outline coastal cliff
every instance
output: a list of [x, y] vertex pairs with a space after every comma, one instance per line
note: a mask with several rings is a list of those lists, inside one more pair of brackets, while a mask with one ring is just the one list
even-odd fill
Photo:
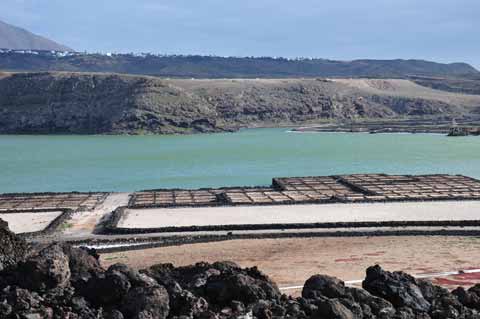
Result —
[[480, 112], [480, 96], [460, 94], [438, 91], [423, 87], [406, 80], [360, 80], [294, 79], [272, 79], [176, 80], [162, 79], [154, 77], [108, 74], [82, 73], [19, 73], [15, 74], [4, 74], [0, 81], [0, 133], [5, 134], [172, 134], [231, 131], [244, 127], [296, 125], [326, 121], [345, 121], [371, 119], [389, 119], [419, 117], [429, 117], [446, 119], [467, 117]]

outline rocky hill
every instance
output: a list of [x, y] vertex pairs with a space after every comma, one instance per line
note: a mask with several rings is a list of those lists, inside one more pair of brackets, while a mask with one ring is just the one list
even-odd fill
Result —
[[144, 270], [137, 271], [123, 264], [115, 264], [106, 269], [101, 266], [96, 251], [76, 248], [67, 245], [53, 244], [28, 248], [24, 241], [9, 232], [4, 223], [0, 221], [0, 262], [8, 261], [0, 270], [0, 318], [11, 319], [23, 318], [40, 319], [66, 318], [91, 319], [185, 319], [189, 318], [236, 319], [256, 318], [260, 319], [285, 318], [312, 319], [322, 318], [343, 319], [374, 319], [378, 318], [431, 319], [451, 318], [473, 319], [480, 317], [480, 285], [474, 286], [469, 289], [457, 288], [452, 292], [423, 280], [418, 280], [403, 272], [387, 272], [378, 266], [368, 267], [361, 289], [348, 287], [339, 279], [325, 275], [314, 275], [306, 281], [300, 297], [296, 298], [282, 294], [276, 284], [255, 267], [243, 269], [231, 262], [217, 262], [212, 264], [201, 262], [191, 266], [175, 267], [171, 264], [158, 264]]
[[24, 29], [8, 24], [4, 22], [0, 21], [0, 48], [4, 49], [23, 50], [44, 50], [67, 51], [72, 51], [72, 49], [41, 36], [32, 33]]
[[420, 85], [432, 88], [438, 90], [442, 90], [451, 92], [480, 95], [480, 79], [472, 79], [440, 78], [418, 77], [412, 77], [411, 80]]
[[165, 56], [151, 55], [139, 56], [131, 54], [112, 54], [106, 55], [77, 53], [73, 55], [60, 57], [48, 54], [20, 54], [12, 52], [0, 53], [0, 70], [34, 71], [107, 72], [170, 77], [195, 78], [288, 78], [311, 77], [365, 77], [388, 78], [404, 78], [408, 76], [474, 77], [480, 75], [478, 71], [468, 64], [462, 63], [445, 64], [419, 60], [368, 60], [338, 61], [322, 59], [300, 59], [296, 60], [279, 58], [259, 57], [243, 57], [187, 56]]
[[0, 79], [0, 133], [65, 133], [96, 134], [100, 133], [129, 134], [155, 133], [159, 134], [232, 131], [242, 127], [293, 125], [326, 121], [340, 121], [368, 119], [388, 119], [418, 117], [447, 120], [472, 116], [480, 114], [480, 96], [450, 93], [429, 89], [405, 80], [376, 80], [276, 79], [242, 80], [169, 80], [152, 77], [109, 74], [61, 73], [20, 73], [7, 75]]

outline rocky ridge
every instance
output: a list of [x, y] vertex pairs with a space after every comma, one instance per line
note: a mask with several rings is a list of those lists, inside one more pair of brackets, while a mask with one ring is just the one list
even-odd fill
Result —
[[462, 96], [450, 95], [445, 100], [442, 94], [425, 97], [410, 94], [404, 95], [394, 92], [363, 89], [339, 82], [324, 79], [256, 80], [172, 80], [150, 77], [109, 74], [59, 73], [26, 73], [9, 75], [0, 79], [0, 133], [5, 134], [172, 134], [232, 131], [242, 127], [294, 125], [325, 121], [344, 121], [425, 117], [445, 120], [469, 117], [480, 109], [480, 97], [470, 97], [465, 100]]
[[460, 79], [454, 78], [450, 79], [446, 78], [439, 78], [417, 77], [412, 77], [412, 81], [420, 85], [428, 87], [439, 90], [442, 90], [450, 92], [471, 94], [480, 95], [480, 79]]
[[271, 78], [336, 77], [403, 78], [414, 75], [418, 76], [467, 77], [478, 77], [480, 72], [470, 65], [465, 63], [453, 63], [447, 64], [421, 60], [377, 60], [367, 59], [348, 61], [342, 61], [322, 59], [292, 59], [265, 57], [234, 57], [202, 56], [198, 55], [114, 54], [76, 53], [61, 57], [45, 53], [35, 54], [20, 54], [13, 52], [6, 52], [0, 55], [0, 69], [4, 70], [27, 71], [106, 72], [184, 78]]
[[467, 290], [459, 288], [451, 292], [425, 281], [418, 280], [403, 272], [387, 272], [376, 266], [368, 268], [362, 289], [347, 287], [339, 279], [324, 275], [315, 275], [306, 281], [301, 297], [293, 298], [282, 294], [276, 284], [256, 268], [243, 269], [231, 262], [201, 263], [184, 267], [175, 267], [170, 264], [159, 264], [138, 272], [122, 264], [115, 264], [106, 269], [100, 265], [97, 254], [92, 250], [73, 248], [67, 245], [53, 244], [40, 247], [27, 247], [25, 243], [10, 232], [4, 222], [1, 226], [1, 261], [8, 260], [0, 274], [0, 318], [26, 318], [30, 319], [53, 318], [117, 319], [198, 318], [332, 318], [345, 319], [380, 318], [413, 319], [480, 318], [480, 286], [475, 286]]

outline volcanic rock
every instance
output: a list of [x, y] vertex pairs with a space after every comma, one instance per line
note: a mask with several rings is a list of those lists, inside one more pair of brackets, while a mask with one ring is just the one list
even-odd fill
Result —
[[27, 245], [25, 241], [19, 238], [13, 233], [8, 229], [8, 223], [0, 219], [0, 271], [6, 268], [14, 266], [20, 261], [24, 260], [27, 252]]
[[396, 272], [392, 273], [384, 271], [378, 266], [379, 265], [367, 268], [367, 275], [362, 284], [363, 288], [372, 294], [383, 298], [391, 302], [396, 307], [407, 307], [417, 312], [428, 312], [431, 306], [429, 302], [424, 298], [416, 280], [411, 276], [402, 272]]
[[342, 319], [346, 319], [363, 318], [359, 317], [353, 315], [352, 311], [345, 306], [337, 299], [324, 299], [317, 303], [318, 309], [316, 313], [311, 318], [323, 318]]
[[340, 280], [336, 278], [328, 276], [322, 275], [316, 275], [311, 277], [306, 281], [302, 291], [302, 296], [305, 298], [309, 298], [313, 299], [319, 296], [325, 296], [330, 298], [334, 298], [341, 297], [345, 295], [345, 288], [344, 283]]
[[146, 319], [148, 318], [163, 319], [167, 318], [169, 311], [169, 296], [165, 288], [161, 286], [155, 287], [138, 287], [130, 290], [123, 300], [121, 310], [128, 318], [137, 319]]
[[452, 293], [429, 282], [417, 280], [405, 273], [385, 271], [378, 266], [370, 267], [363, 285], [366, 290], [348, 287], [339, 279], [324, 275], [314, 275], [305, 282], [301, 297], [295, 298], [282, 295], [275, 284], [255, 267], [243, 269], [231, 262], [201, 263], [183, 267], [175, 267], [171, 264], [158, 264], [140, 272], [122, 264], [114, 264], [107, 269], [101, 268], [96, 251], [76, 248], [67, 245], [53, 244], [36, 249], [24, 250], [19, 258], [12, 247], [27, 247], [4, 227], [1, 233], [0, 242], [6, 247], [0, 247], [0, 260], [8, 262], [8, 266], [0, 272], [0, 318], [11, 319], [58, 319], [62, 318], [77, 319], [231, 319], [275, 319], [279, 318], [321, 319], [478, 319], [480, 285], [467, 289], [458, 288]]
[[18, 274], [22, 279], [21, 285], [26, 288], [36, 291], [41, 290], [50, 289], [58, 287], [62, 288], [68, 286], [71, 274], [68, 257], [65, 255], [61, 246], [54, 244], [40, 251], [38, 255], [30, 258], [19, 266]]
[[452, 291], [452, 294], [456, 296], [461, 304], [462, 304], [467, 307], [474, 309], [480, 310], [480, 296], [475, 292], [477, 291], [479, 286], [478, 285], [468, 290], [466, 290], [462, 287], [458, 287], [458, 288]]

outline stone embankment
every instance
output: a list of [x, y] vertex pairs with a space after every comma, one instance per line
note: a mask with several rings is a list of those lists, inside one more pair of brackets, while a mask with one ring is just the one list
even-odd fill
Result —
[[123, 264], [115, 264], [106, 269], [100, 265], [97, 254], [91, 250], [77, 249], [67, 245], [52, 244], [47, 246], [29, 248], [24, 242], [9, 231], [5, 223], [0, 230], [0, 257], [2, 269], [0, 276], [0, 318], [151, 318], [326, 318], [354, 319], [359, 318], [480, 318], [480, 286], [475, 286], [467, 290], [458, 288], [451, 292], [425, 281], [418, 280], [403, 272], [390, 273], [377, 266], [368, 268], [362, 289], [346, 287], [344, 283], [338, 279], [324, 275], [315, 275], [306, 281], [301, 296], [296, 298], [282, 295], [277, 285], [255, 267], [243, 269], [231, 262], [201, 263], [184, 267], [175, 267], [170, 264], [158, 264], [144, 270], [136, 271]]
[[479, 125], [480, 119], [477, 115], [459, 120], [457, 126], [452, 126], [452, 121], [447, 119], [418, 119], [396, 120], [395, 119], [385, 120], [353, 121], [346, 121], [343, 123], [332, 123], [302, 127], [292, 129], [293, 132], [333, 132], [356, 133], [384, 134], [387, 133], [403, 133], [420, 134], [424, 133], [443, 134], [450, 136], [457, 136], [480, 135], [480, 129]]
[[448, 136], [470, 136], [468, 135], [476, 136], [480, 136], [480, 127], [452, 127], [449, 131]]

